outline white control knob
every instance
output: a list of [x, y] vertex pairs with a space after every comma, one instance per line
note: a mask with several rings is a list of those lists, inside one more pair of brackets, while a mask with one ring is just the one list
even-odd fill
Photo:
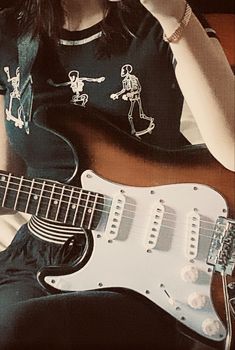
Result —
[[188, 305], [194, 309], [202, 309], [206, 304], [206, 296], [198, 293], [197, 292], [193, 292], [195, 293], [190, 294], [187, 301], [188, 301]]
[[197, 281], [199, 276], [199, 273], [197, 268], [193, 266], [189, 265], [186, 265], [181, 271], [181, 278], [186, 282], [191, 282], [193, 283]]
[[209, 336], [213, 336], [218, 334], [220, 329], [219, 321], [208, 318], [209, 319], [205, 319], [202, 324], [202, 329], [205, 334]]

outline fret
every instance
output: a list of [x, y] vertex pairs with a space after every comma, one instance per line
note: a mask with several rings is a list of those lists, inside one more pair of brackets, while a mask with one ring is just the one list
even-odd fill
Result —
[[62, 186], [62, 190], [60, 194], [60, 198], [58, 204], [56, 214], [55, 221], [58, 221], [58, 218], [60, 210], [62, 203], [63, 195], [65, 190], [65, 186]]
[[89, 209], [91, 209], [91, 213], [88, 225], [88, 229], [91, 229], [92, 222], [94, 215], [96, 207], [98, 197], [98, 193], [96, 193], [95, 196], [95, 200], [94, 200], [92, 208]]
[[34, 178], [31, 182], [31, 184], [27, 200], [25, 208], [25, 213], [28, 213], [28, 209], [30, 202], [31, 197], [34, 186], [35, 179]]
[[[102, 195], [98, 193], [97, 196], [97, 198], [95, 200], [96, 202], [94, 206], [94, 210], [92, 214], [92, 216], [91, 229], [95, 229], [98, 225], [100, 221], [101, 217], [104, 212], [104, 203], [106, 200], [106, 203], [109, 207], [110, 205], [110, 197], [105, 197]], [[107, 216], [108, 214], [108, 212], [106, 208], [105, 212]]]
[[44, 181], [43, 181], [39, 197], [37, 206], [35, 214], [37, 216], [39, 212], [41, 203], [42, 201], [43, 193], [45, 186], [46, 182]]
[[[27, 192], [27, 196], [24, 202], [26, 202], [24, 211], [31, 214], [36, 215], [38, 214], [42, 198], [42, 193], [41, 195], [42, 187], [42, 181], [41, 183], [39, 179], [32, 180], [32, 181], [27, 179], [25, 185], [23, 186], [21, 186], [25, 188], [24, 194], [25, 193]], [[23, 198], [24, 196], [22, 195], [21, 197]]]
[[80, 204], [81, 199], [83, 191], [84, 190], [80, 189], [79, 194], [79, 196], [77, 200], [76, 209], [74, 213], [74, 216], [72, 224], [74, 227], [77, 217], [78, 211]]
[[81, 227], [85, 227], [84, 222], [84, 221], [86, 218], [86, 214], [87, 208], [89, 201], [90, 196], [90, 192], [89, 191], [86, 199], [84, 208], [80, 224]]
[[21, 176], [18, 188], [16, 197], [15, 199], [15, 203], [13, 209], [16, 210], [17, 208], [18, 201], [22, 185], [23, 180], [23, 176]]
[[8, 177], [7, 184], [6, 182], [5, 190], [1, 206], [4, 207], [6, 201], [7, 195], [8, 190], [11, 178], [11, 174], [9, 174]]
[[48, 205], [45, 217], [47, 219], [49, 214], [49, 210], [50, 212], [52, 202], [55, 189], [56, 184], [54, 182], [50, 196]]
[[71, 206], [70, 208], [72, 200], [74, 191], [74, 188], [72, 188], [69, 198], [69, 199], [66, 212], [64, 220], [64, 222], [65, 224], [68, 218], [69, 213]]

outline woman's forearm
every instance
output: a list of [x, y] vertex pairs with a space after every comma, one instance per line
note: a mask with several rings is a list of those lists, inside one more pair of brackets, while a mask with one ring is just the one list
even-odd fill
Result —
[[[176, 68], [176, 76], [183, 94], [190, 108], [197, 123], [203, 138], [208, 147], [211, 152], [223, 165], [231, 170], [235, 170], [235, 123], [234, 112], [235, 108], [234, 103], [234, 76], [221, 47], [217, 39], [211, 38], [210, 39], [193, 13], [188, 24], [184, 29], [181, 37], [176, 43], [170, 43], [173, 54], [177, 63]], [[164, 14], [152, 12], [162, 26], [164, 33], [169, 37], [176, 29], [185, 10], [185, 1], [178, 0], [179, 5], [178, 10], [167, 10]], [[158, 0], [154, 1], [142, 1], [147, 4], [158, 2]], [[176, 0], [171, 3], [176, 4]]]
[[4, 112], [4, 96], [2, 95], [0, 95], [0, 171], [2, 168], [2, 170], [6, 169], [7, 157], [6, 144], [7, 146], [7, 139], [5, 130], [4, 117], [5, 119]]

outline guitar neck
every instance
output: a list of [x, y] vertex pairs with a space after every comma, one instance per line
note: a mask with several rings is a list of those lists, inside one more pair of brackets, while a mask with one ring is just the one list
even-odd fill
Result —
[[23, 176], [19, 177], [13, 175], [2, 171], [0, 173], [0, 206], [41, 217], [50, 220], [55, 221], [69, 225], [76, 226], [88, 229], [95, 229], [98, 224], [102, 212], [103, 204], [103, 196], [98, 193], [92, 192], [76, 187], [71, 186], [48, 180], [38, 179], [30, 179]]

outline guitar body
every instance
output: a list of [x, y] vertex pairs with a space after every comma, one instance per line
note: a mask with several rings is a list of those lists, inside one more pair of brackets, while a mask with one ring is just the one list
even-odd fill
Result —
[[58, 111], [54, 107], [53, 114], [51, 109], [42, 113], [38, 123], [44, 125], [61, 135], [71, 144], [75, 157], [75, 170], [70, 182], [77, 186], [81, 184], [84, 189], [100, 193], [113, 200], [104, 203], [104, 208], [110, 209], [111, 215], [102, 214], [100, 223], [96, 229], [87, 233], [91, 248], [88, 254], [76, 264], [63, 270], [58, 267], [45, 268], [39, 274], [40, 283], [65, 291], [85, 290], [114, 287], [129, 288], [147, 297], [178, 320], [199, 334], [211, 340], [220, 341], [226, 337], [226, 330], [215, 309], [214, 303], [223, 319], [223, 301], [221, 285], [218, 278], [213, 279], [214, 268], [210, 262], [209, 252], [213, 238], [215, 223], [220, 216], [226, 217], [234, 215], [234, 174], [223, 167], [212, 157], [204, 146], [186, 147], [182, 150], [168, 151], [146, 145], [122, 132], [101, 118], [97, 121], [97, 116], [72, 113], [70, 109], [64, 111], [63, 119], [56, 116]]
[[52, 107], [42, 111], [38, 117], [38, 122], [41, 126], [46, 125], [49, 130], [54, 130], [68, 140], [74, 153], [76, 166], [72, 178], [71, 183], [77, 186], [80, 184], [80, 177], [83, 172], [88, 169], [92, 169], [96, 174], [110, 181], [121, 184], [133, 186], [155, 186], [188, 182], [205, 184], [214, 188], [225, 197], [229, 208], [229, 214], [232, 218], [235, 214], [235, 174], [224, 168], [221, 164], [217, 162], [204, 145], [188, 146], [171, 151], [148, 145], [125, 133], [95, 114], [79, 111], [79, 115], [74, 106], [68, 107], [63, 109], [63, 118], [60, 117], [61, 112], [60, 108]]

